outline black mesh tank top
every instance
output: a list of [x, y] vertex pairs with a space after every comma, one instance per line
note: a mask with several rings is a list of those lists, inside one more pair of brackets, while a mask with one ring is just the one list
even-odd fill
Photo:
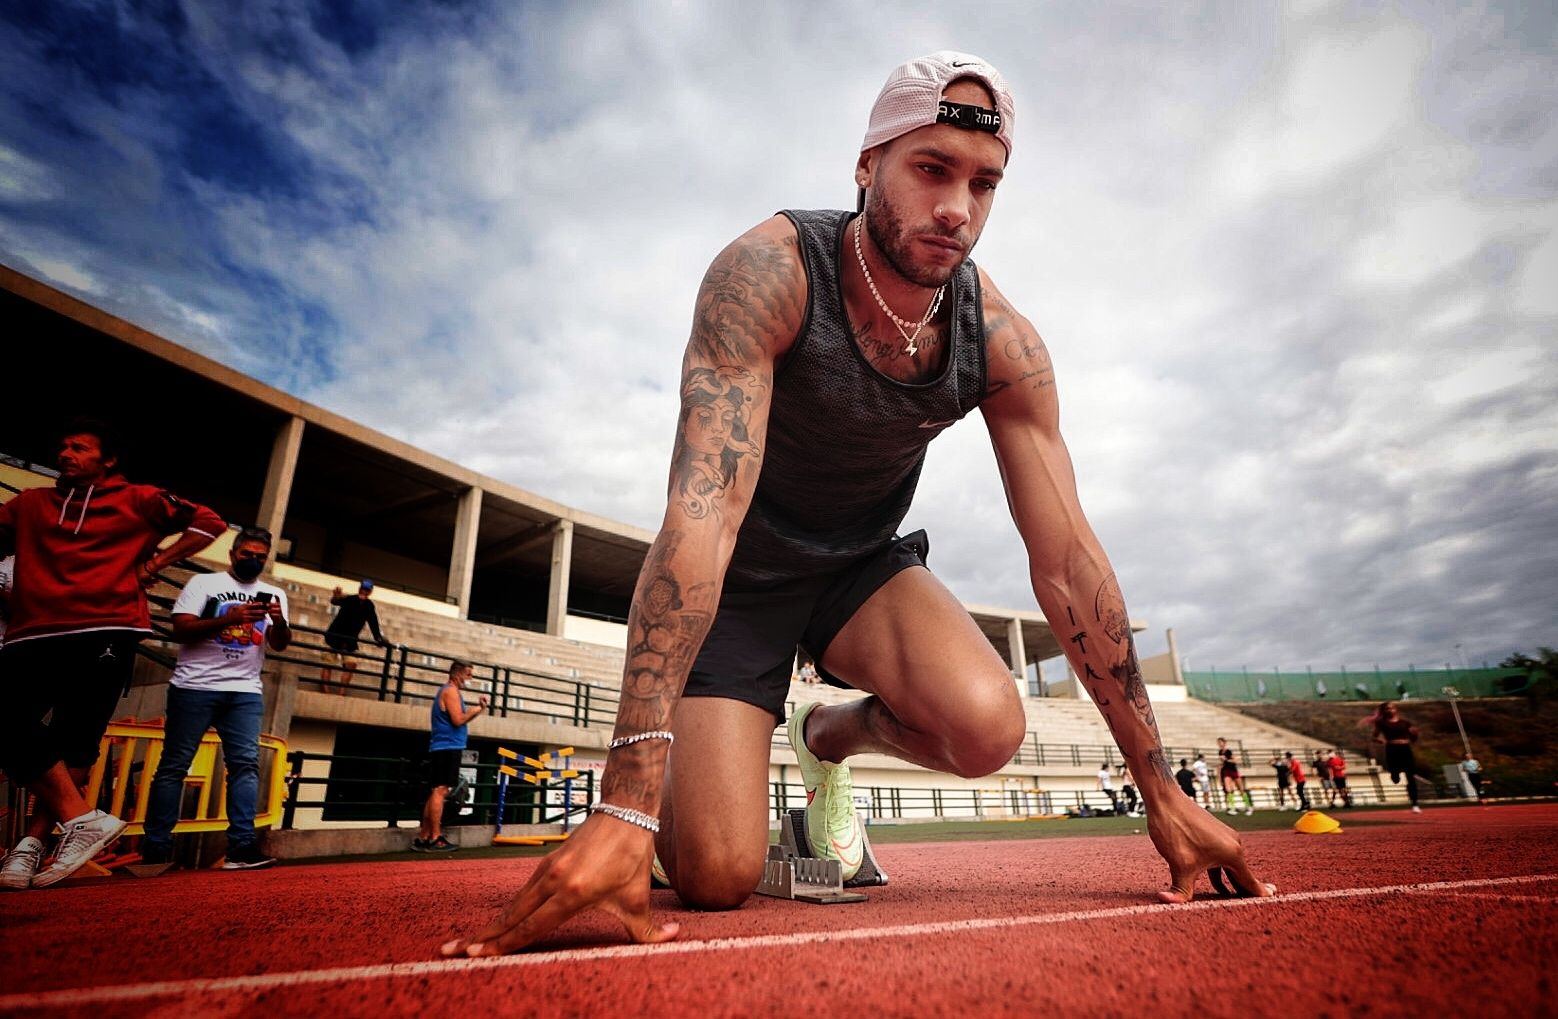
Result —
[[809, 289], [808, 311], [799, 335], [775, 378], [764, 464], [727, 573], [727, 587], [753, 588], [838, 570], [892, 538], [911, 504], [929, 440], [977, 407], [985, 392], [986, 374], [982, 304], [975, 264], [968, 260], [956, 271], [945, 299], [951, 306], [951, 353], [938, 377], [919, 384], [902, 383], [878, 372], [857, 348], [844, 308], [838, 263], [853, 214], [844, 211], [784, 211], [797, 229]]

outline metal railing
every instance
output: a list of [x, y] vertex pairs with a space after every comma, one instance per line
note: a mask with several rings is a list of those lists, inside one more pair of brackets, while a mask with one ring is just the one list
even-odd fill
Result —
[[[491, 662], [479, 662], [434, 649], [401, 644], [382, 646], [366, 641], [353, 656], [359, 664], [348, 685], [341, 680], [342, 671], [333, 651], [324, 641], [325, 629], [293, 624], [293, 642], [285, 652], [267, 652], [269, 661], [294, 671], [301, 685], [322, 691], [364, 696], [399, 704], [430, 704], [446, 681], [450, 662], [469, 661], [473, 668], [472, 690], [491, 695], [490, 715], [497, 717], [533, 717], [580, 728], [609, 730], [614, 723], [620, 697], [618, 691], [576, 678]], [[1038, 732], [1029, 730], [1009, 766], [1041, 768], [1116, 768], [1124, 761], [1117, 747], [1110, 743], [1096, 744], [1043, 741]], [[1332, 747], [1310, 744], [1276, 747], [1247, 747], [1241, 739], [1229, 742], [1242, 771], [1261, 766], [1290, 750], [1307, 769], [1316, 750], [1328, 750]], [[1163, 748], [1171, 769], [1181, 760], [1203, 755], [1214, 772], [1219, 764], [1216, 746], [1172, 745]], [[151, 599], [164, 610], [153, 626], [166, 639], [172, 636], [165, 614], [174, 599], [154, 594]], [[164, 650], [142, 645], [141, 654], [168, 667], [173, 658]], [[775, 748], [788, 747], [786, 733], [776, 729], [772, 742]], [[193, 562], [181, 566], [195, 572], [204, 569]]]
[[[429, 789], [423, 771], [426, 762], [410, 758], [350, 756], [293, 751], [287, 755], [286, 796], [282, 810], [281, 829], [294, 829], [298, 810], [319, 809], [328, 816], [331, 811], [349, 815], [336, 820], [383, 821], [387, 827], [398, 828], [403, 821], [416, 824]], [[569, 784], [562, 780], [542, 780], [534, 784], [509, 782], [501, 819], [497, 815], [498, 762], [463, 764], [460, 771], [476, 771], [476, 781], [462, 781], [463, 797], [456, 791], [446, 803], [446, 815], [458, 810], [460, 819], [444, 823], [497, 825], [513, 823], [542, 825], [557, 824], [585, 813], [595, 797], [594, 772], [585, 770]], [[327, 774], [313, 776], [304, 773], [309, 762], [326, 762]], [[335, 775], [340, 763], [370, 772], [362, 775]], [[304, 799], [306, 788], [324, 787], [321, 797]]]

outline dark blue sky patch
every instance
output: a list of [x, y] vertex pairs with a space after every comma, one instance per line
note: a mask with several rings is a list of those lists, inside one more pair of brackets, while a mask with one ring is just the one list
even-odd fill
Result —
[[336, 2], [317, 3], [309, 10], [309, 20], [314, 30], [322, 37], [334, 43], [349, 55], [355, 57], [372, 49], [380, 42], [382, 26], [400, 5], [382, 3], [375, 0], [336, 0]]
[[[79, 8], [42, 4], [14, 23], [20, 40], [51, 73], [50, 102], [29, 133], [65, 133], [78, 142], [94, 135], [94, 128], [82, 120], [102, 102], [125, 113], [118, 129], [162, 153], [189, 174], [238, 191], [269, 196], [295, 196], [302, 191], [307, 162], [285, 140], [244, 111], [225, 88], [187, 51], [185, 25], [177, 10], [166, 4], [143, 5], [134, 15], [106, 16]], [[9, 88], [24, 107], [37, 107], [37, 98]], [[18, 138], [22, 150], [35, 147]]]

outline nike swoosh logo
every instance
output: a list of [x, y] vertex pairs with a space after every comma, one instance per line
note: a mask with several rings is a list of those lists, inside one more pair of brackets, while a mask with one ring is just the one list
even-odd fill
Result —
[[848, 841], [841, 843], [835, 838], [829, 838], [838, 859], [845, 864], [851, 866], [858, 866], [863, 856], [863, 847], [860, 837], [860, 825], [857, 815], [852, 825]]
[[957, 418], [940, 421], [932, 421], [928, 418], [917, 427], [923, 429], [942, 428], [956, 422]]
[[957, 68], [957, 67], [974, 66], [978, 62], [970, 61], [968, 62], [951, 62], [950, 66]]

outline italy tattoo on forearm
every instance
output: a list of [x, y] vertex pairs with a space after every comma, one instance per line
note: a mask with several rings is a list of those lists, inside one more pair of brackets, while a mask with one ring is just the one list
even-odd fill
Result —
[[[1172, 780], [1172, 774], [1161, 746], [1161, 739], [1130, 629], [1128, 617], [1116, 578], [1111, 573], [1100, 585], [1094, 597], [1092, 617], [1107, 640], [1094, 642], [1090, 657], [1088, 642], [1089, 631], [1078, 622], [1074, 606], [1067, 606], [1067, 620], [1076, 632], [1069, 634], [1069, 640], [1077, 645], [1079, 658], [1105, 657], [1099, 664], [1108, 670], [1107, 678], [1094, 668], [1093, 660], [1082, 661], [1082, 682], [1103, 714], [1105, 721], [1129, 760], [1144, 754], [1147, 767], [1154, 773]], [[1115, 693], [1130, 711], [1120, 716]], [[1145, 745], [1132, 731], [1149, 735]]]

